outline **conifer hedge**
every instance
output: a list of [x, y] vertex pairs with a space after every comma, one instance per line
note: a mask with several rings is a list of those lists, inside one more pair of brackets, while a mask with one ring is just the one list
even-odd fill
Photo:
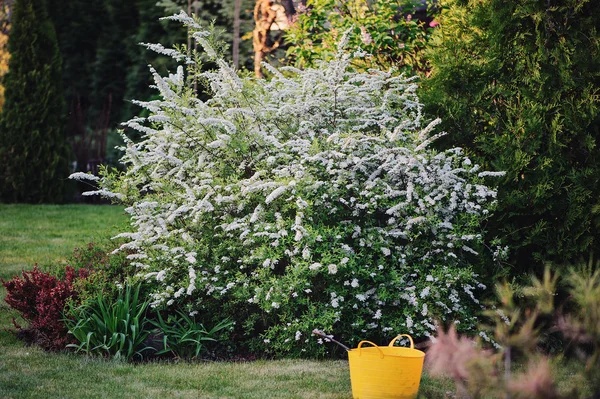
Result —
[[13, 7], [12, 31], [9, 40], [9, 50], [11, 57], [9, 64], [9, 71], [4, 80], [6, 91], [6, 99], [0, 119], [0, 201], [13, 202], [60, 202], [64, 201], [65, 181], [68, 174], [68, 151], [65, 143], [63, 118], [64, 102], [61, 81], [61, 58], [57, 46], [55, 30], [49, 19], [44, 0], [16, 0]]
[[518, 266], [513, 272], [526, 270], [547, 260], [564, 261], [592, 250], [599, 252], [598, 228], [600, 221], [591, 211], [600, 194], [600, 152], [598, 148], [600, 135], [600, 3], [588, 0], [448, 0], [440, 17], [441, 28], [435, 34], [429, 56], [432, 68], [431, 78], [425, 81], [422, 96], [430, 114], [442, 117], [446, 130], [456, 133], [447, 137], [451, 144], [465, 148], [483, 167], [507, 172], [499, 187], [499, 207], [488, 229], [511, 247], [511, 263]]

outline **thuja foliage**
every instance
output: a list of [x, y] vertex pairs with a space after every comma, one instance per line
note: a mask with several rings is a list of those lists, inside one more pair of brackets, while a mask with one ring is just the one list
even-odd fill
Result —
[[[334, 331], [348, 343], [366, 337], [388, 336], [400, 330], [424, 337], [435, 331], [434, 319], [455, 323], [463, 330], [473, 330], [482, 289], [472, 266], [481, 255], [481, 227], [496, 194], [483, 181], [494, 172], [481, 172], [458, 148], [437, 152], [430, 147], [436, 122], [424, 124], [414, 82], [391, 72], [352, 73], [350, 64], [362, 54], [347, 54], [340, 48], [336, 58], [313, 69], [271, 68], [272, 80], [241, 79], [217, 54], [208, 35], [195, 20], [182, 13], [168, 18], [186, 23], [194, 37], [219, 67], [216, 71], [199, 73], [213, 94], [210, 100], [200, 101], [186, 83], [184, 67], [168, 77], [153, 75], [162, 99], [138, 103], [150, 112], [150, 117], [132, 119], [124, 125], [144, 133], [141, 143], [128, 142], [122, 160], [128, 167], [124, 174], [104, 172], [101, 178], [79, 173], [72, 178], [99, 180], [102, 189], [96, 192], [126, 203], [134, 231], [118, 235], [130, 240], [120, 248], [135, 252], [129, 255], [151, 293], [151, 306], [186, 310], [213, 324], [227, 316], [237, 323], [238, 337], [252, 344], [257, 352], [294, 355], [319, 355], [326, 349], [309, 335], [314, 328]], [[184, 54], [152, 44], [154, 50], [171, 55], [187, 64], [190, 74], [198, 70]]]
[[597, 2], [576, 0], [461, 1], [449, 0], [440, 17], [440, 28], [435, 34], [428, 57], [432, 66], [432, 77], [424, 82], [423, 98], [431, 113], [444, 119], [444, 127], [454, 133], [446, 141], [463, 147], [480, 164], [507, 172], [498, 189], [499, 207], [488, 228], [512, 248], [512, 264], [517, 264], [516, 274], [545, 260], [565, 261], [590, 250], [598, 251], [600, 242], [597, 235], [600, 219], [591, 212], [600, 194], [600, 152], [598, 145], [600, 134], [600, 9]]
[[346, 1], [332, 0], [313, 0], [307, 2], [308, 8], [300, 6], [296, 19], [286, 34], [286, 41], [292, 45], [287, 51], [298, 67], [316, 66], [320, 61], [336, 58], [337, 45], [343, 33], [349, 30], [348, 40], [352, 48], [362, 48], [371, 56], [354, 60], [355, 66], [366, 69], [372, 67], [386, 70], [392, 66], [404, 71], [413, 73], [427, 71], [427, 64], [423, 52], [432, 31], [431, 24], [433, 20], [430, 15], [438, 11], [426, 6], [426, 2], [411, 0], [388, 1], [380, 0], [373, 1], [359, 0]]
[[65, 142], [63, 117], [64, 105], [61, 81], [61, 59], [58, 50], [54, 28], [48, 18], [45, 2], [41, 0], [15, 0], [12, 11], [12, 26], [9, 41], [9, 51], [11, 55], [8, 74], [2, 79], [5, 89], [5, 101], [0, 119], [0, 201], [38, 202], [60, 202], [64, 200], [65, 177], [68, 173], [68, 154]]

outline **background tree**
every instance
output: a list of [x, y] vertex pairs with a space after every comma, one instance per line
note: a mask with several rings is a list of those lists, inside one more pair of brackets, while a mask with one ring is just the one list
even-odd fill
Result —
[[101, 100], [99, 110], [94, 95], [95, 72], [97, 68], [97, 54], [102, 32], [112, 29], [103, 0], [92, 2], [84, 0], [47, 0], [49, 12], [56, 29], [60, 50], [63, 61], [63, 72], [62, 77], [66, 106], [66, 132], [67, 140], [73, 151], [75, 165], [78, 170], [94, 171], [97, 165], [105, 159], [107, 135], [110, 124], [110, 109], [105, 109]]
[[232, 59], [235, 51], [234, 38], [237, 33], [235, 26], [235, 22], [237, 10], [236, 2], [239, 2], [240, 20], [239, 38], [241, 39], [239, 43], [239, 62], [240, 66], [248, 69], [253, 69], [253, 52], [252, 47], [251, 34], [253, 27], [253, 16], [254, 0], [224, 0], [220, 1], [214, 0], [159, 0], [158, 5], [164, 10], [162, 14], [167, 15], [175, 13], [182, 9], [187, 11], [189, 6], [191, 11], [199, 16], [199, 18], [207, 23], [214, 21], [216, 26], [220, 31], [220, 39], [229, 44], [232, 48], [230, 57], [227, 59]]
[[139, 26], [135, 35], [132, 39], [132, 47], [130, 53], [132, 64], [127, 70], [126, 81], [126, 89], [124, 95], [125, 100], [121, 114], [122, 121], [129, 119], [140, 112], [139, 108], [131, 103], [130, 99], [151, 99], [155, 94], [155, 90], [149, 87], [153, 81], [148, 65], [152, 65], [159, 73], [173, 72], [175, 68], [175, 63], [165, 57], [161, 57], [142, 46], [138, 43], [161, 43], [169, 47], [178, 40], [185, 37], [185, 31], [181, 29], [166, 31], [167, 22], [159, 20], [166, 15], [164, 9], [156, 6], [156, 0], [137, 0], [136, 4], [138, 15]]
[[432, 16], [439, 11], [432, 6], [437, 2], [420, 0], [404, 0], [392, 1], [376, 0], [372, 1], [362, 0], [343, 1], [339, 0], [313, 0], [308, 3], [309, 9], [299, 4], [297, 17], [286, 34], [285, 39], [290, 46], [287, 52], [293, 62], [300, 67], [316, 66], [320, 61], [333, 59], [337, 51], [337, 45], [343, 33], [348, 31], [348, 48], [360, 48], [372, 55], [357, 63], [356, 67], [363, 69], [376, 68], [387, 69], [394, 67], [410, 74], [427, 72], [427, 63], [423, 52], [430, 36], [434, 25]]
[[499, 187], [499, 207], [488, 229], [500, 238], [512, 249], [511, 263], [517, 266], [513, 273], [526, 270], [547, 260], [566, 261], [588, 251], [600, 249], [598, 234], [600, 220], [590, 212], [600, 195], [600, 56], [600, 3], [588, 0], [475, 0], [447, 0], [440, 21], [441, 29], [436, 32], [432, 49], [428, 54], [432, 67], [432, 78], [424, 81], [423, 98], [431, 115], [440, 116], [449, 134], [446, 143], [467, 148], [478, 163], [488, 168], [507, 172]]
[[49, 19], [45, 1], [41, 0], [15, 0], [12, 12], [12, 28], [9, 40], [9, 50], [11, 57], [9, 64], [9, 73], [5, 76], [6, 99], [0, 121], [0, 200], [14, 202], [63, 202], [65, 195], [65, 180], [69, 172], [68, 165], [68, 152], [64, 136], [64, 100], [62, 88], [61, 61], [54, 28]]
[[110, 109], [110, 117], [111, 127], [122, 121], [121, 112], [124, 104], [126, 85], [127, 72], [132, 65], [132, 54], [136, 48], [135, 36], [139, 26], [138, 11], [135, 2], [116, 0], [104, 0], [107, 16], [106, 27], [99, 36], [93, 78], [92, 102], [96, 118]]

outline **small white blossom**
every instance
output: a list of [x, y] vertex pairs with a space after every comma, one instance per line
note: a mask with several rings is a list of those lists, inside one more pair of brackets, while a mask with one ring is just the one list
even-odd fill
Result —
[[309, 266], [310, 271], [311, 270], [317, 270], [322, 267], [322, 264], [317, 262], [313, 263]]

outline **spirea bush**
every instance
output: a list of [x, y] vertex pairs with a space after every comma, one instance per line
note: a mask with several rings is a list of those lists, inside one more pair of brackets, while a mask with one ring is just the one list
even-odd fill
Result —
[[[98, 179], [102, 189], [97, 192], [128, 204], [133, 231], [118, 235], [130, 239], [120, 249], [136, 251], [129, 255], [139, 270], [139, 275], [151, 289], [151, 306], [185, 310], [206, 320], [232, 317], [242, 334], [231, 336], [251, 345], [255, 352], [305, 356], [323, 355], [327, 348], [309, 334], [314, 327], [330, 331], [348, 343], [407, 331], [416, 336], [430, 336], [436, 319], [457, 324], [461, 330], [474, 330], [480, 294], [484, 288], [471, 267], [482, 248], [480, 229], [496, 194], [483, 181], [492, 172], [482, 172], [457, 148], [437, 153], [428, 145], [443, 133], [433, 134], [437, 121], [424, 124], [414, 81], [389, 71], [350, 72], [349, 64], [360, 54], [345, 53], [343, 40], [337, 58], [314, 69], [271, 68], [271, 80], [241, 79], [216, 53], [207, 34], [195, 20], [182, 13], [168, 19], [182, 21], [219, 68], [195, 77], [205, 82], [213, 97], [205, 102], [193, 95], [183, 66], [166, 78], [152, 72], [162, 99], [137, 103], [149, 111], [149, 118], [136, 118], [124, 124], [143, 133], [141, 143], [127, 142], [123, 159], [128, 171], [118, 175], [105, 170], [100, 178], [79, 174], [71, 177]], [[150, 44], [151, 49], [171, 55], [188, 66], [188, 80], [192, 79], [198, 57]]]

